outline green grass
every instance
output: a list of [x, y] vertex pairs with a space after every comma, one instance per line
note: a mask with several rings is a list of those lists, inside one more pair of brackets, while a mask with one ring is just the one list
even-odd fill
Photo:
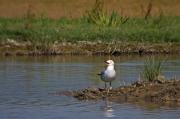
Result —
[[157, 80], [158, 80], [158, 76], [161, 74], [162, 70], [162, 61], [158, 60], [160, 59], [156, 59], [153, 57], [149, 57], [144, 63], [143, 76], [143, 80], [151, 82]]
[[87, 11], [85, 15], [84, 14], [84, 18], [88, 21], [87, 22], [95, 24], [103, 27], [104, 26], [109, 26], [114, 27], [119, 26], [119, 25], [124, 23], [127, 22], [128, 18], [129, 17], [123, 17], [119, 16], [117, 12], [113, 10], [111, 13], [108, 13], [107, 10], [104, 9], [104, 2], [106, 1], [102, 0], [96, 0], [94, 5], [91, 10]]
[[62, 42], [66, 42], [89, 41], [100, 41], [104, 42], [121, 41], [125, 41], [129, 42], [133, 41], [142, 42], [158, 43], [171, 42], [180, 42], [180, 17], [163, 17], [149, 18], [147, 21], [142, 18], [130, 18], [126, 23], [115, 26], [100, 26], [92, 23], [88, 23], [85, 19], [81, 18], [77, 19], [70, 19], [62, 18], [58, 20], [55, 20], [43, 17], [44, 18], [18, 18], [16, 19], [0, 18], [0, 40], [13, 39], [19, 41], [30, 41], [34, 43], [54, 43], [55, 41]]

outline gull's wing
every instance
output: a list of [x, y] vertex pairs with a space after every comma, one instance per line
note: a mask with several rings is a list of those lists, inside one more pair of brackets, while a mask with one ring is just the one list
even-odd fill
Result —
[[101, 79], [105, 79], [105, 70], [101, 71], [98, 75], [100, 75]]

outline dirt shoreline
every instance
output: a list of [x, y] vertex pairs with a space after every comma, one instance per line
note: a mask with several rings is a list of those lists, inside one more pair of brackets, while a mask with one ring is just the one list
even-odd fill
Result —
[[0, 42], [0, 55], [6, 56], [13, 55], [21, 56], [22, 55], [112, 55], [131, 54], [141, 54], [139, 55], [148, 54], [180, 54], [180, 43], [148, 43], [128, 42], [121, 42], [105, 43], [98, 41], [100, 42], [93, 42], [83, 41], [74, 43], [68, 42], [49, 44], [33, 44], [30, 42], [19, 42], [12, 40], [10, 40], [6, 42]]
[[143, 102], [147, 103], [166, 104], [174, 104], [178, 106], [180, 106], [180, 80], [166, 80], [168, 81], [160, 82], [150, 82], [152, 83], [142, 82], [138, 81], [129, 86], [121, 86], [117, 88], [113, 89], [108, 92], [106, 90], [98, 88], [89, 88], [76, 91], [73, 91], [70, 95], [79, 100], [101, 100], [105, 98], [108, 98], [109, 101], [116, 102], [129, 102], [134, 103]]

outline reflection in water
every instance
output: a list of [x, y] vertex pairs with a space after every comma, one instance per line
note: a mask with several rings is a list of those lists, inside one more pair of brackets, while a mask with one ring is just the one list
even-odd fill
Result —
[[104, 99], [104, 105], [102, 106], [102, 110], [104, 114], [105, 117], [115, 117], [114, 112], [112, 105], [112, 102], [109, 101], [107, 97]]

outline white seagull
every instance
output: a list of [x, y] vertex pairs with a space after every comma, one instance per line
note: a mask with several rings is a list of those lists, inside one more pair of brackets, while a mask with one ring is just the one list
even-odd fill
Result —
[[115, 80], [116, 72], [114, 68], [114, 61], [112, 60], [108, 60], [104, 62], [108, 65], [107, 66], [106, 69], [100, 72], [102, 73], [98, 74], [99, 76], [100, 74], [101, 80], [105, 82], [105, 90], [106, 88], [106, 83], [109, 82], [110, 88], [111, 89], [112, 89], [111, 84], [112, 81]]

